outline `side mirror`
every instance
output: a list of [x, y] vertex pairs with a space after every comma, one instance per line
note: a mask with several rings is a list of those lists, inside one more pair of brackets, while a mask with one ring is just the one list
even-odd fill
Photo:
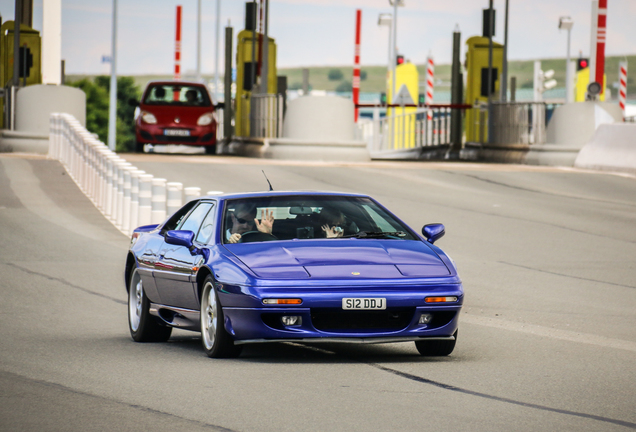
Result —
[[183, 246], [189, 248], [191, 248], [193, 245], [194, 232], [187, 230], [168, 230], [165, 235], [165, 239], [166, 243], [174, 245]]
[[138, 101], [135, 99], [132, 98], [128, 100], [128, 104], [131, 106], [136, 107], [140, 105], [139, 101]]
[[215, 106], [216, 109], [225, 109], [225, 102], [218, 102]]
[[426, 237], [428, 242], [432, 244], [439, 239], [444, 236], [445, 232], [445, 228], [443, 224], [436, 223], [434, 224], [429, 224], [425, 225], [422, 229], [422, 234]]

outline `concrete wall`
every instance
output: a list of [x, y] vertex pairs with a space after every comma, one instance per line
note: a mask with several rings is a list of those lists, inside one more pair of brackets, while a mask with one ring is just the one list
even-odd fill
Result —
[[601, 125], [591, 139], [581, 150], [576, 158], [574, 166], [582, 168], [616, 171], [622, 171], [636, 173], [636, 124], [632, 123], [617, 123]]
[[592, 137], [597, 128], [602, 124], [618, 122], [622, 122], [622, 113], [619, 107], [616, 103], [601, 102], [581, 102], [562, 105], [556, 108], [547, 126], [546, 135], [546, 145], [555, 144], [582, 148]]
[[86, 97], [83, 91], [73, 87], [50, 85], [32, 85], [20, 89], [17, 94], [16, 101], [16, 131], [34, 133], [48, 136], [50, 114], [55, 112], [72, 114], [84, 127], [86, 120]]
[[304, 96], [293, 100], [288, 103], [283, 129], [283, 137], [295, 140], [325, 143], [326, 142], [342, 142], [354, 140], [354, 106], [352, 100], [336, 96]]

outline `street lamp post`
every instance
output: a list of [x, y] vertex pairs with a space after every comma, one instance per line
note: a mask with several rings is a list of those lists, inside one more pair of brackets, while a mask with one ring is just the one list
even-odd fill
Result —
[[397, 53], [397, 12], [398, 6], [404, 6], [404, 0], [389, 0], [389, 2], [394, 8], [392, 24], [392, 37], [391, 46], [393, 53], [392, 57], [390, 60], [392, 81], [391, 84], [391, 104], [396, 94], [396, 87], [395, 89], [396, 81], [395, 77], [396, 69], [396, 62], [395, 58]]
[[567, 44], [566, 67], [566, 103], [570, 103], [574, 101], [573, 88], [573, 82], [572, 67], [570, 59], [570, 51], [571, 31], [573, 24], [573, 20], [568, 16], [562, 16], [559, 20], [559, 29], [562, 30], [563, 29], [567, 31]]
[[116, 125], [117, 103], [117, 73], [116, 69], [117, 49], [117, 0], [113, 0], [112, 36], [111, 45], [111, 66], [110, 89], [109, 108], [108, 139], [108, 146], [111, 151], [116, 151]]
[[392, 57], [393, 57], [392, 48], [392, 23], [393, 19], [392, 18], [392, 14], [388, 13], [381, 13], [378, 18], [378, 25], [383, 26], [389, 26], [389, 34], [388, 55], [387, 72], [391, 71]]

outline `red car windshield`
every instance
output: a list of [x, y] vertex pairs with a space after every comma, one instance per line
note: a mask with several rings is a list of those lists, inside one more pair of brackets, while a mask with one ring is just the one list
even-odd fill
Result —
[[208, 107], [212, 105], [205, 89], [199, 86], [167, 84], [157, 84], [150, 86], [147, 90], [143, 103], [149, 105], [193, 106], [194, 107]]

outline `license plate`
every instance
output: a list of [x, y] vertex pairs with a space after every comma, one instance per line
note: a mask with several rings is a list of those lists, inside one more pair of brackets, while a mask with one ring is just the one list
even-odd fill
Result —
[[190, 130], [184, 129], [165, 129], [164, 131], [164, 135], [167, 136], [190, 136]]
[[342, 298], [342, 309], [347, 310], [386, 310], [386, 298]]

